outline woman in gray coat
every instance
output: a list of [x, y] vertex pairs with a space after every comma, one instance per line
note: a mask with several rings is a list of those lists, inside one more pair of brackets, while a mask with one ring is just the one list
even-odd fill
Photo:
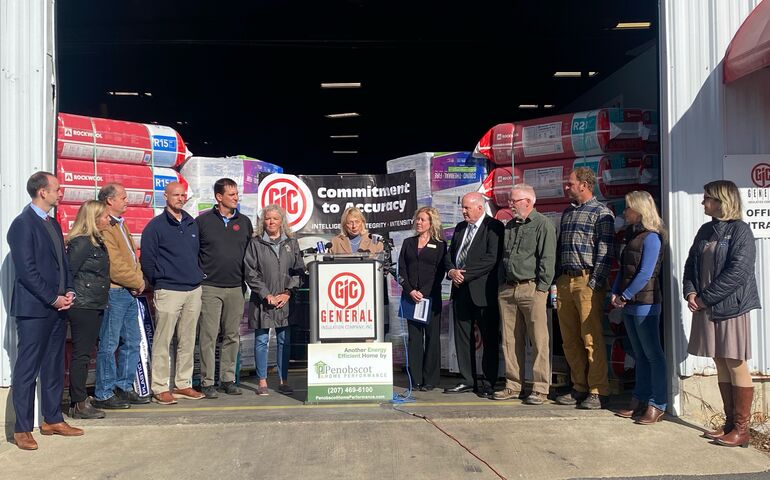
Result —
[[279, 393], [290, 395], [294, 392], [287, 382], [290, 344], [289, 335], [289, 322], [294, 304], [293, 299], [295, 291], [300, 285], [300, 276], [305, 267], [299, 245], [287, 223], [284, 210], [277, 205], [269, 205], [264, 208], [246, 252], [244, 260], [246, 281], [251, 290], [249, 310], [249, 324], [255, 331], [255, 357], [257, 374], [259, 381], [256, 394], [261, 395], [268, 395], [267, 379], [267, 366], [269, 335], [269, 329], [274, 328], [276, 332], [277, 346], [277, 361], [280, 380]]

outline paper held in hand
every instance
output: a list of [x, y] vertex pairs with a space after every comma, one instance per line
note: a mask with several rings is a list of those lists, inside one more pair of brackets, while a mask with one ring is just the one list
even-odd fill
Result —
[[431, 300], [428, 298], [424, 298], [419, 302], [415, 304], [413, 300], [408, 295], [404, 294], [401, 298], [400, 307], [400, 316], [408, 320], [412, 320], [427, 324], [430, 319], [430, 310]]

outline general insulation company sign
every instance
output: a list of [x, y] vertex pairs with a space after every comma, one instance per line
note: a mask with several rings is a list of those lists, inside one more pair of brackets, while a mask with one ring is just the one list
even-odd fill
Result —
[[346, 263], [318, 263], [318, 311], [319, 339], [367, 339], [376, 337], [375, 320], [376, 316], [375, 305], [376, 294], [375, 289], [375, 277], [377, 273], [374, 262]]
[[770, 238], [770, 155], [725, 155], [723, 166], [724, 170], [723, 174], [725, 179], [733, 181], [739, 189], [741, 195], [743, 220], [750, 226], [755, 238]]

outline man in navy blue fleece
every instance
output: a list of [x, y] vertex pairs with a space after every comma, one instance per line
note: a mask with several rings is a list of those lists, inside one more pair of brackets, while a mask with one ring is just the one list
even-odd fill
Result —
[[[171, 182], [164, 188], [167, 205], [164, 211], [149, 223], [143, 232], [141, 246], [141, 265], [147, 284], [153, 286], [156, 317], [156, 328], [152, 348], [152, 381], [153, 401], [165, 405], [177, 403], [176, 398], [199, 399], [204, 395], [192, 388], [193, 356], [197, 325], [201, 307], [201, 283], [204, 276], [199, 264], [199, 229], [193, 218], [182, 209], [187, 199], [185, 189], [179, 182]], [[169, 351], [175, 332], [177, 341], [174, 388], [170, 390]]]

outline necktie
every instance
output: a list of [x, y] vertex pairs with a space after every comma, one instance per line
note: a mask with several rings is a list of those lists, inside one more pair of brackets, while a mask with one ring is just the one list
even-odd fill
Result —
[[476, 225], [471, 223], [468, 227], [468, 231], [459, 252], [456, 263], [458, 268], [460, 269], [464, 268], [465, 264], [465, 260], [467, 256], [469, 248], [475, 233]]

